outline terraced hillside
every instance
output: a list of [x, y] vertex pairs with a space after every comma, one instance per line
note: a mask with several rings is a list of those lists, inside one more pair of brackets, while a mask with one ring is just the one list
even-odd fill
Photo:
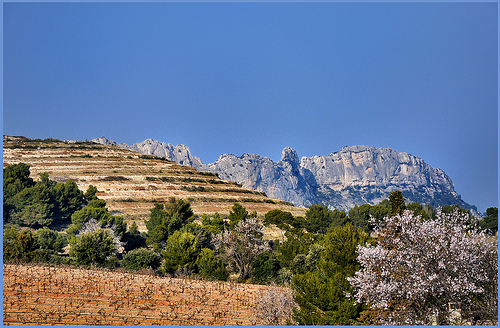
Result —
[[145, 275], [61, 267], [48, 267], [33, 265], [3, 265], [3, 324], [8, 325], [258, 325], [266, 323], [254, 315], [256, 302], [267, 286], [156, 277]]
[[149, 217], [150, 209], [157, 203], [166, 202], [170, 196], [188, 200], [195, 214], [212, 214], [216, 212], [226, 216], [235, 202], [240, 202], [249, 212], [256, 211], [261, 217], [269, 211], [277, 208], [288, 211], [297, 216], [303, 216], [306, 209], [296, 207], [284, 201], [269, 198], [263, 193], [243, 188], [237, 183], [222, 180], [212, 173], [197, 171], [190, 167], [177, 164], [171, 161], [145, 155], [118, 147], [79, 141], [62, 141], [54, 139], [30, 139], [22, 137], [12, 137], [4, 136], [3, 151], [4, 167], [21, 162], [31, 165], [31, 177], [36, 180], [42, 172], [47, 172], [51, 179], [61, 182], [72, 179], [83, 192], [91, 185], [97, 186], [99, 198], [106, 200], [108, 209], [114, 214], [122, 215], [126, 221], [136, 221], [140, 230], [146, 229], [143, 221]]

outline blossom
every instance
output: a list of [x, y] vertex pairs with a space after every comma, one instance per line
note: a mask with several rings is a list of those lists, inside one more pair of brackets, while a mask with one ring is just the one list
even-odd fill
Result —
[[[375, 228], [378, 236], [376, 245], [358, 246], [358, 260], [363, 268], [348, 280], [355, 289], [354, 297], [359, 302], [366, 302], [369, 306], [383, 310], [395, 309], [394, 304], [399, 304], [397, 313], [387, 316], [385, 324], [428, 324], [428, 312], [431, 308], [437, 313], [445, 312], [450, 302], [458, 302], [463, 310], [468, 309], [470, 313], [477, 311], [477, 300], [485, 298], [486, 290], [496, 291], [498, 274], [497, 265], [497, 255], [498, 245], [496, 237], [492, 237], [471, 228], [468, 215], [456, 211], [447, 215], [438, 210], [436, 218], [424, 220], [421, 216], [415, 216], [411, 210], [391, 217], [387, 217]], [[489, 297], [497, 299], [496, 294]]]

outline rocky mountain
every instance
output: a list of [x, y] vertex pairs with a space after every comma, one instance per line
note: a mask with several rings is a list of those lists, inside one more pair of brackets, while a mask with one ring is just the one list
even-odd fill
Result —
[[[224, 154], [214, 163], [203, 164], [200, 159], [191, 155], [188, 148], [183, 145], [173, 146], [149, 139], [144, 142], [127, 147], [143, 153], [166, 158], [181, 164], [192, 166], [198, 170], [216, 173], [223, 179], [241, 183], [244, 187], [264, 192], [270, 197], [285, 200], [300, 206], [308, 206], [314, 204], [323, 204], [333, 208], [348, 210], [357, 204], [376, 204], [388, 197], [389, 193], [394, 190], [401, 190], [407, 200], [437, 206], [458, 204], [462, 207], [476, 211], [476, 207], [465, 203], [455, 191], [453, 183], [443, 170], [434, 168], [427, 164], [420, 158], [404, 152], [398, 152], [389, 148], [379, 148], [364, 146], [345, 147], [340, 151], [323, 156], [303, 157], [300, 161], [295, 149], [288, 147], [283, 150], [281, 160], [276, 163], [270, 159], [256, 154], [244, 154], [238, 157], [234, 155]], [[110, 141], [93, 139], [101, 143]]]

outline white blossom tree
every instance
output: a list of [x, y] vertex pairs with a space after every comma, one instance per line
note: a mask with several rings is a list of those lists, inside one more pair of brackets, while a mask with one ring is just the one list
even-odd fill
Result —
[[288, 287], [277, 286], [277, 285], [273, 283], [267, 286], [265, 290], [261, 290], [256, 300], [254, 311], [255, 309], [254, 315], [258, 318], [264, 320], [267, 325], [282, 325], [294, 323], [293, 317], [293, 309], [299, 306], [297, 304], [294, 300], [293, 290]]
[[249, 218], [245, 220], [238, 221], [233, 230], [225, 231], [215, 236], [214, 241], [215, 247], [220, 251], [222, 255], [235, 271], [239, 273], [241, 279], [247, 279], [251, 272], [251, 262], [262, 252], [270, 249], [266, 241], [263, 240], [263, 226], [256, 218]]
[[[358, 260], [363, 268], [352, 277], [348, 279], [355, 291], [354, 296], [358, 302], [364, 302], [372, 308], [378, 310], [378, 322], [384, 324], [408, 325], [415, 324], [461, 324], [460, 319], [476, 324], [483, 320], [498, 321], [498, 254], [498, 244], [497, 237], [492, 237], [472, 228], [468, 215], [458, 212], [445, 214], [438, 210], [436, 218], [425, 220], [409, 211], [390, 217], [386, 217], [375, 230], [378, 235], [377, 245], [358, 246]], [[458, 311], [450, 311], [450, 305], [458, 309], [460, 316], [456, 315]]]

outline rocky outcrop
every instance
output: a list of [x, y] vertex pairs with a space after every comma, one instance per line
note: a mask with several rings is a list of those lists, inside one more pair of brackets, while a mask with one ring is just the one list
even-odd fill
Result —
[[317, 202], [314, 191], [311, 187], [305, 180], [301, 172], [300, 163], [296, 152], [291, 148], [284, 148], [282, 155], [282, 159], [277, 163], [268, 158], [255, 154], [245, 154], [239, 157], [232, 155], [223, 155], [214, 163], [209, 164], [201, 169], [216, 173], [223, 179], [234, 181], [240, 183], [245, 187], [264, 192], [270, 197], [285, 200], [303, 206], [308, 206]]
[[175, 162], [182, 165], [186, 165], [198, 169], [203, 165], [200, 159], [191, 155], [189, 148], [187, 146], [180, 144], [174, 147], [172, 144], [167, 144], [163, 142], [159, 142], [151, 139], [146, 139], [145, 141], [131, 145], [129, 149], [138, 151], [143, 154], [166, 158]]
[[95, 138], [90, 141], [96, 143], [97, 143], [105, 145], [111, 145], [118, 146], [122, 148], [127, 148], [128, 150], [129, 146], [126, 144], [119, 144], [112, 140], [110, 140], [104, 137], [98, 137], [100, 138]]
[[[276, 163], [270, 159], [256, 154], [244, 154], [238, 157], [230, 154], [221, 155], [215, 163], [203, 164], [200, 159], [191, 155], [188, 147], [181, 145], [175, 146], [149, 139], [139, 143], [125, 147], [142, 153], [166, 158], [181, 164], [188, 165], [202, 171], [209, 171], [218, 174], [220, 178], [240, 183], [245, 187], [264, 192], [270, 197], [291, 202], [298, 206], [307, 206], [320, 203], [333, 208], [348, 210], [357, 204], [376, 204], [386, 198], [392, 190], [401, 190], [407, 200], [439, 206], [457, 204], [465, 208], [474, 210], [475, 207], [465, 203], [455, 191], [453, 183], [443, 170], [434, 168], [427, 164], [420, 158], [404, 152], [398, 152], [392, 149], [361, 146], [344, 147], [341, 151], [322, 156], [304, 157], [300, 160], [294, 148], [287, 147], [283, 150], [281, 160]], [[101, 143], [112, 141], [98, 139], [92, 140]]]
[[203, 165], [200, 159], [191, 155], [189, 148], [185, 145], [179, 144], [175, 146], [154, 140], [150, 139], [131, 145], [123, 144], [119, 144], [102, 136], [101, 138], [97, 138], [90, 140], [93, 142], [108, 145], [115, 145], [124, 148], [137, 151], [138, 152], [147, 155], [151, 155], [168, 159], [182, 165], [190, 166], [196, 169], [201, 169]]

